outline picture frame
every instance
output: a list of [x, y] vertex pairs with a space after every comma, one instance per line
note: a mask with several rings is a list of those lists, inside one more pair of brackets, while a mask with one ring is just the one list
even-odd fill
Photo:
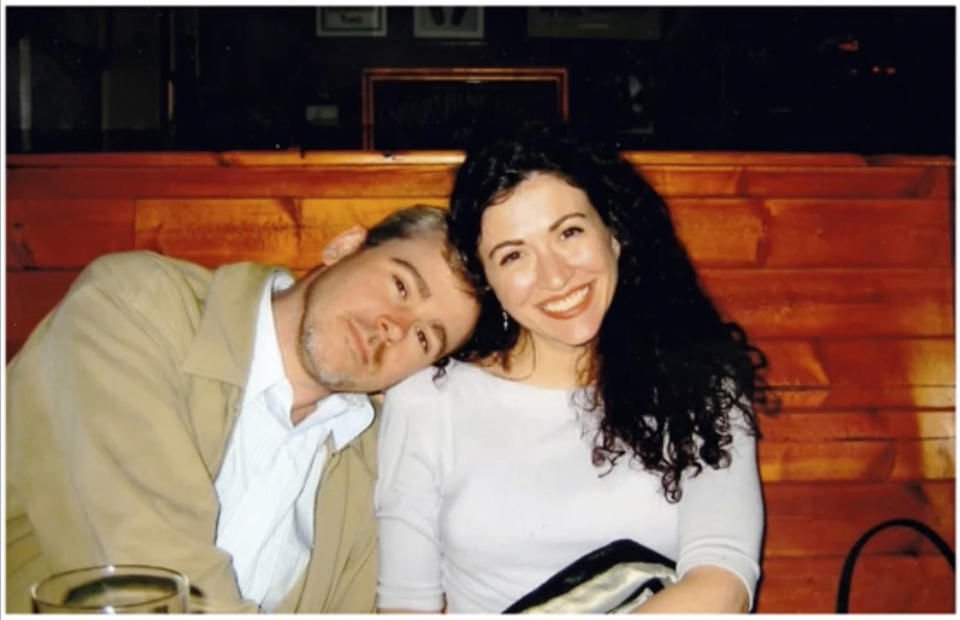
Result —
[[640, 40], [655, 41], [661, 39], [661, 10], [657, 7], [623, 6], [540, 6], [527, 8], [527, 35], [532, 38], [575, 38]]
[[386, 8], [374, 6], [359, 6], [355, 7], [338, 6], [334, 7], [316, 7], [316, 36], [321, 37], [386, 37]]
[[457, 141], [471, 130], [482, 131], [484, 123], [509, 122], [512, 115], [525, 122], [557, 123], [569, 121], [568, 71], [562, 67], [472, 67], [412, 68], [380, 67], [363, 69], [361, 99], [362, 131], [362, 148], [386, 150], [426, 149], [442, 150], [463, 148]]
[[414, 38], [423, 38], [483, 39], [484, 34], [484, 11], [482, 7], [445, 6], [432, 7], [415, 6], [413, 10], [414, 22]]

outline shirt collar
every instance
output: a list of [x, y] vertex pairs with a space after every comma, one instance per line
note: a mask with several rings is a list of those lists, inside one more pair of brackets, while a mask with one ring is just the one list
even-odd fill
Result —
[[286, 271], [274, 270], [266, 279], [258, 311], [253, 357], [244, 400], [245, 405], [262, 394], [272, 417], [286, 428], [294, 432], [304, 432], [321, 425], [329, 425], [335, 450], [339, 450], [355, 438], [373, 422], [374, 409], [367, 395], [356, 393], [336, 393], [319, 400], [314, 411], [294, 428], [290, 420], [290, 410], [293, 400], [293, 390], [285, 374], [272, 311], [272, 294], [293, 285], [294, 279]]
[[280, 270], [270, 272], [265, 281], [260, 300], [257, 316], [252, 360], [244, 400], [245, 404], [258, 396], [272, 386], [286, 380], [282, 359], [276, 333], [275, 323], [272, 308], [272, 293], [286, 289], [295, 282], [290, 275]]

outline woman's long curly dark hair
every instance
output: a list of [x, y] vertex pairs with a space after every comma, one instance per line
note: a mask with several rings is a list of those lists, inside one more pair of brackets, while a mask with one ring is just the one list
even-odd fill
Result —
[[716, 469], [730, 465], [731, 416], [742, 411], [742, 422], [752, 434], [758, 434], [751, 405], [765, 402], [765, 386], [758, 371], [766, 365], [763, 353], [749, 344], [741, 326], [723, 320], [698, 283], [696, 273], [676, 234], [664, 201], [619, 153], [615, 146], [578, 137], [566, 127], [541, 127], [496, 140], [470, 151], [458, 172], [451, 198], [449, 233], [480, 293], [481, 313], [474, 335], [454, 357], [471, 362], [494, 359], [504, 364], [518, 340], [521, 328], [511, 319], [505, 331], [502, 307], [487, 283], [477, 250], [483, 210], [505, 199], [516, 186], [536, 173], [550, 173], [583, 190], [621, 246], [618, 280], [612, 303], [600, 327], [586, 380], [595, 387], [589, 409], [603, 410], [593, 452], [593, 464], [614, 466], [627, 451], [649, 471], [659, 472], [667, 501], [676, 502], [682, 497], [681, 478], [684, 471], [700, 472], [705, 464]]

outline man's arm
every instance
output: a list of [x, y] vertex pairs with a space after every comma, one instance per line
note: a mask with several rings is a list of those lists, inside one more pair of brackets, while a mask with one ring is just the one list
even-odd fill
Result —
[[43, 322], [8, 368], [8, 478], [23, 501], [50, 570], [111, 562], [155, 564], [181, 570], [205, 595], [203, 606], [225, 611], [257, 611], [257, 606], [239, 596], [229, 556], [213, 546], [218, 504], [210, 475], [197, 449], [195, 433], [185, 412], [188, 384], [180, 368], [181, 355], [193, 335], [192, 323], [198, 320], [201, 304], [186, 294], [188, 287], [153, 257], [114, 257], [98, 261], [80, 277], [65, 300]]

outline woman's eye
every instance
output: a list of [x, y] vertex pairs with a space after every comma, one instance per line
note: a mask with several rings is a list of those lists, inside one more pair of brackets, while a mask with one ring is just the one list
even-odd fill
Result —
[[425, 353], [429, 351], [429, 342], [423, 330], [417, 328], [416, 333], [417, 337]]
[[401, 279], [393, 275], [394, 282], [397, 289], [402, 298], [406, 299], [407, 295], [407, 290], [405, 285]]
[[562, 230], [561, 237], [565, 239], [575, 236], [583, 232], [583, 228], [574, 226]]
[[518, 259], [520, 256], [520, 252], [514, 251], [506, 254], [500, 259], [499, 264], [502, 266], [508, 264], [508, 263]]

